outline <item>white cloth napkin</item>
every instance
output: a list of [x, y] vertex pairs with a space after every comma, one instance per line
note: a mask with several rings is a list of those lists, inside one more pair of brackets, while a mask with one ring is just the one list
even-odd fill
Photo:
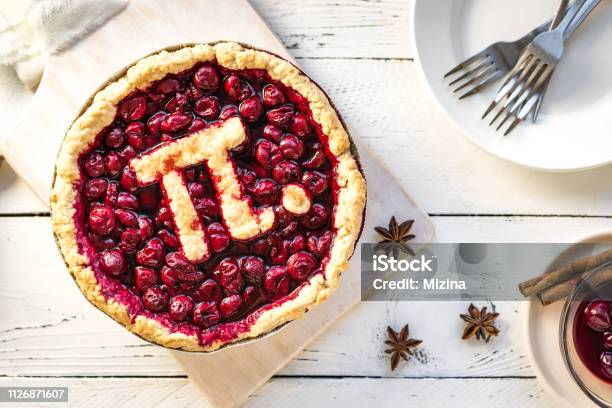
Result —
[[81, 38], [100, 26], [126, 6], [128, 0], [28, 0], [24, 1], [6, 0], [0, 0], [0, 64], [13, 66], [18, 76], [30, 90], [34, 89], [40, 80], [44, 67], [44, 59], [46, 55], [63, 50], [76, 42]]

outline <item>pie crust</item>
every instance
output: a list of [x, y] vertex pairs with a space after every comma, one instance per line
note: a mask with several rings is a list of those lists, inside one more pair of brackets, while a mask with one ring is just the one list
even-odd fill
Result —
[[[300, 317], [307, 311], [328, 298], [338, 285], [341, 273], [346, 269], [361, 231], [366, 199], [366, 184], [357, 160], [348, 134], [324, 92], [295, 66], [280, 57], [248, 46], [230, 42], [220, 42], [212, 44], [188, 45], [173, 51], [162, 51], [139, 60], [119, 77], [99, 90], [67, 131], [57, 159], [51, 197], [52, 223], [54, 233], [68, 270], [87, 299], [97, 307], [136, 334], [147, 340], [166, 347], [194, 351], [210, 352], [232, 343], [266, 334], [285, 323]], [[88, 239], [83, 226], [83, 209], [79, 206], [83, 177], [79, 164], [80, 156], [96, 143], [96, 138], [116, 117], [119, 102], [135, 90], [143, 90], [167, 75], [182, 72], [201, 62], [212, 62], [231, 70], [261, 69], [266, 71], [270, 78], [293, 90], [307, 100], [312, 117], [326, 138], [325, 143], [328, 156], [333, 157], [335, 194], [332, 220], [334, 236], [322, 273], [315, 274], [282, 299], [269, 304], [253, 312], [240, 322], [232, 322], [231, 330], [224, 322], [199, 333], [172, 330], [160, 320], [131, 312], [130, 306], [121, 299], [103, 294], [93, 266], [94, 253], [82, 250], [81, 241]], [[264, 213], [259, 219], [266, 222]], [[288, 195], [296, 193], [290, 189]], [[195, 248], [194, 254], [202, 250]]]

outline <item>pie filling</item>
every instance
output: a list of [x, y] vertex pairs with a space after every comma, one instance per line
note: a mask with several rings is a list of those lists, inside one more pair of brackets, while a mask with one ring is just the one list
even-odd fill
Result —
[[97, 136], [94, 145], [79, 158], [81, 174], [75, 219], [78, 230], [79, 251], [89, 257], [103, 297], [125, 305], [133, 322], [139, 315], [154, 319], [171, 331], [197, 336], [202, 346], [219, 339], [227, 340], [248, 329], [262, 312], [295, 297], [314, 275], [322, 273], [335, 235], [333, 220], [337, 189], [334, 178], [335, 161], [328, 149], [326, 136], [312, 117], [307, 100], [292, 89], [270, 78], [267, 71], [255, 69], [232, 71], [214, 63], [203, 63], [178, 74], [169, 74], [146, 89], [134, 91], [119, 103], [114, 121]]

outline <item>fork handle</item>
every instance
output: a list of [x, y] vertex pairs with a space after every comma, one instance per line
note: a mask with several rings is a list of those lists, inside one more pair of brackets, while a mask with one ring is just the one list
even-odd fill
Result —
[[551, 31], [559, 33], [564, 37], [567, 32], [569, 27], [575, 19], [580, 12], [587, 1], [588, 0], [577, 0], [573, 3], [575, 3], [576, 8], [572, 10], [572, 12], [566, 14], [556, 28]]
[[602, 0], [586, 0], [577, 13], [564, 33], [564, 40], [566, 41], [578, 28], [584, 21], [593, 10], [600, 2]]
[[558, 25], [565, 14], [566, 13], [569, 0], [561, 0], [560, 4], [550, 24], [549, 29], [550, 30], [554, 29]]

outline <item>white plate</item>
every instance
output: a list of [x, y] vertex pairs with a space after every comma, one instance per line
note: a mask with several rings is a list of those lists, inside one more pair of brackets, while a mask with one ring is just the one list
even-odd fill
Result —
[[513, 41], [544, 21], [554, 13], [560, 0], [438, 0], [415, 0], [412, 7], [413, 46], [421, 71], [433, 95], [450, 119], [467, 138], [487, 152], [515, 163], [538, 169], [553, 171], [583, 170], [612, 162], [612, 134], [610, 127], [612, 112], [612, 54], [609, 50], [609, 40], [612, 36], [612, 4], [603, 1], [574, 35], [563, 60], [557, 68], [547, 93], [538, 122], [534, 125], [530, 121], [521, 125], [505, 138], [480, 118], [496, 91], [498, 84], [493, 85], [484, 93], [459, 101], [449, 90], [442, 76], [458, 63], [492, 43], [500, 40]]

